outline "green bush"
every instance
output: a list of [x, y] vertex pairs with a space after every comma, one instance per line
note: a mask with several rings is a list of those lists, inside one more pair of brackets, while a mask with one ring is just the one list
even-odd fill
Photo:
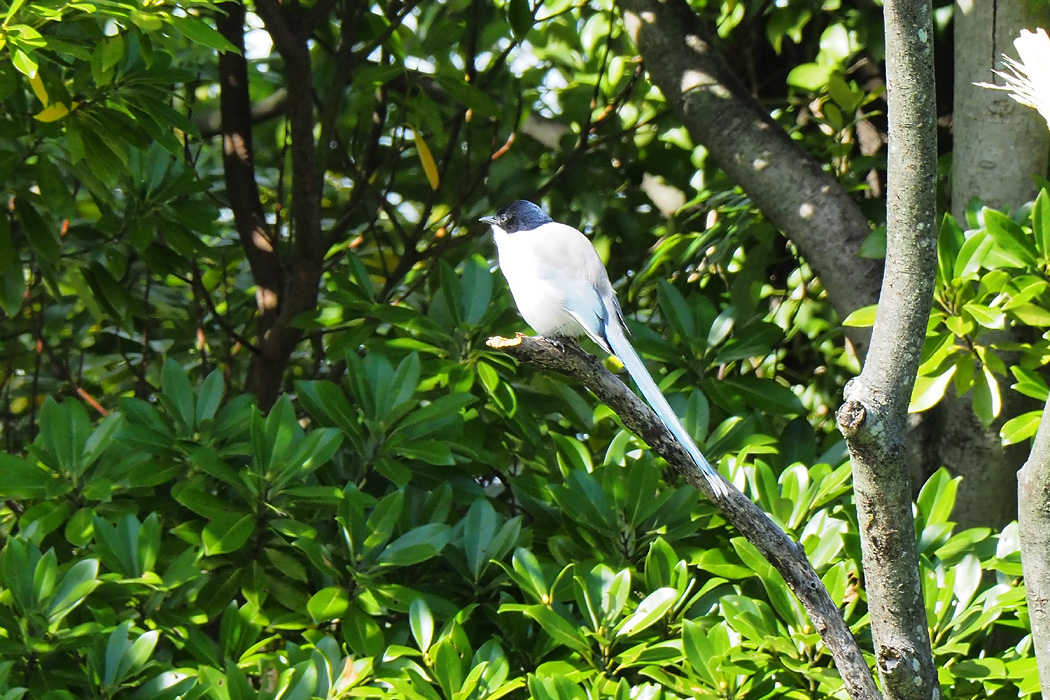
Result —
[[[617, 430], [600, 465], [576, 437], [552, 431], [544, 454], [526, 457], [528, 470], [490, 452], [491, 463], [508, 462], [500, 473], [476, 474], [477, 431], [526, 429], [525, 418], [509, 409], [516, 389], [503, 369], [484, 382], [487, 397], [426, 385], [423, 354], [402, 352], [347, 356], [348, 382], [303, 381], [265, 417], [245, 397], [223, 397], [219, 374], [212, 373], [195, 388], [180, 367], [169, 361], [157, 402], [125, 398], [119, 411], [93, 425], [80, 403], [48, 401], [41, 410], [39, 434], [23, 459], [4, 455], [0, 489], [7, 500], [0, 571], [0, 698], [330, 698], [371, 696], [435, 699], [653, 697], [842, 697], [843, 686], [814, 629], [776, 571], [688, 487], [666, 482], [655, 459], [629, 435]], [[921, 491], [916, 512], [929, 619], [946, 698], [1013, 697], [1037, 691], [1014, 528], [955, 532], [948, 519], [957, 482], [939, 471]], [[747, 491], [801, 543], [861, 642], [870, 648], [848, 466], [834, 449], [833, 462], [795, 463], [778, 475], [763, 458], [734, 468]]]
[[[522, 328], [475, 221], [509, 199], [545, 193], [553, 217], [595, 233], [638, 343], [675, 408], [724, 471], [801, 544], [865, 648], [871, 648], [847, 455], [830, 416], [843, 384], [857, 370], [818, 279], [690, 137], [646, 77], [610, 2], [336, 3], [323, 17], [284, 2], [284, 19], [314, 21], [310, 53], [322, 144], [317, 170], [299, 175], [321, 184], [325, 267], [317, 307], [294, 321], [305, 337], [287, 357], [288, 394], [264, 413], [238, 391], [265, 335], [251, 253], [228, 220], [221, 137], [203, 136], [194, 118], [219, 111], [217, 52], [229, 47], [213, 28], [213, 2], [16, 2], [6, 8], [0, 69], [0, 167], [8, 194], [0, 224], [0, 295], [5, 353], [0, 388], [6, 453], [0, 459], [0, 698], [393, 698], [464, 700], [495, 698], [843, 697], [844, 691], [827, 653], [777, 573], [593, 398], [561, 379], [526, 370], [483, 345], [486, 336]], [[925, 486], [916, 508], [929, 620], [946, 698], [1019, 697], [1037, 692], [1014, 529], [954, 531], [948, 519], [957, 483], [940, 472]], [[733, 53], [752, 58], [753, 37], [765, 35], [787, 77], [752, 86], [794, 136], [857, 189], [879, 159], [856, 154], [853, 120], [876, 99], [845, 72], [855, 55], [879, 62], [879, 8], [700, 2]], [[981, 333], [1014, 324], [1045, 328], [1048, 215], [1044, 194], [1031, 219], [986, 213], [964, 232], [945, 224], [939, 305], [919, 387], [974, 389], [981, 417], [993, 415], [1006, 364]], [[254, 125], [254, 176], [284, 271], [299, 268], [298, 187], [287, 119], [279, 114]], [[286, 61], [273, 52], [249, 64], [252, 103], [262, 106], [291, 78]], [[1046, 340], [1023, 337], [1018, 390], [1045, 399], [1039, 373]], [[686, 205], [670, 218], [642, 190], [652, 176], [679, 189]], [[548, 118], [565, 132], [557, 149], [524, 133], [527, 117]], [[868, 200], [876, 221], [886, 207], [879, 197]]]

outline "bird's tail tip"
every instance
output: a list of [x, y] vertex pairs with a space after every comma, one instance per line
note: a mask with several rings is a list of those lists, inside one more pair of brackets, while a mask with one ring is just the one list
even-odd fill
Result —
[[729, 488], [725, 480], [716, 473], [706, 473], [705, 476], [713, 494], [717, 498], [726, 498], [729, 494]]

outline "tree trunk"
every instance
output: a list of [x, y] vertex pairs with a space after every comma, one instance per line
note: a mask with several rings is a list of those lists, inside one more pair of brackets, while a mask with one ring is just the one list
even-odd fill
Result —
[[1023, 571], [1031, 626], [1043, 696], [1050, 697], [1050, 421], [1046, 420], [1050, 408], [1050, 403], [1044, 409], [1044, 416], [1037, 433], [1029, 459], [1020, 472], [1018, 481], [1019, 529]]
[[[994, 208], [1016, 207], [1033, 199], [1038, 191], [1032, 176], [1046, 173], [1050, 132], [1036, 111], [1016, 103], [1006, 92], [977, 87], [973, 82], [1001, 82], [991, 71], [999, 65], [1002, 53], [1016, 55], [1012, 43], [1022, 27], [1046, 26], [1048, 14], [1045, 7], [1033, 14], [1030, 0], [956, 0], [954, 20], [955, 44], [955, 66], [953, 124], [952, 215], [965, 227], [966, 205], [975, 198]], [[1024, 450], [1003, 450], [997, 428], [1015, 413], [1008, 409], [1024, 402], [1005, 400], [1004, 415], [988, 430], [972, 414], [969, 398], [945, 398], [933, 423], [939, 427], [929, 439], [936, 441], [922, 470], [926, 476], [943, 465], [962, 478], [953, 515], [960, 528], [987, 526], [1000, 530], [1017, 515], [1017, 471], [1024, 459]]]
[[993, 208], [1012, 207], [1033, 200], [1038, 191], [1032, 175], [1046, 173], [1050, 134], [1045, 123], [1036, 111], [1013, 101], [1007, 92], [975, 86], [975, 82], [1003, 82], [991, 72], [1000, 65], [1002, 53], [1017, 56], [1012, 43], [1022, 29], [1047, 23], [1046, 9], [1033, 14], [1031, 0], [955, 0], [955, 57], [953, 123], [952, 213], [958, 222], [964, 222], [967, 204], [975, 197]]

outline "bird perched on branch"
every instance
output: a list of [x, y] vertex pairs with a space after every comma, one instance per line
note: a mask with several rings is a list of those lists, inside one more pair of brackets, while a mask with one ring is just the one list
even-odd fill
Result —
[[702, 471], [716, 497], [728, 494], [726, 483], [703, 456], [669, 405], [629, 341], [621, 310], [606, 271], [596, 251], [584, 234], [572, 227], [555, 222], [538, 206], [528, 201], [519, 200], [506, 205], [495, 214], [480, 219], [492, 227], [498, 251], [499, 265], [508, 282], [517, 307], [522, 317], [539, 335], [576, 337], [586, 335], [605, 351], [619, 358], [653, 410]]

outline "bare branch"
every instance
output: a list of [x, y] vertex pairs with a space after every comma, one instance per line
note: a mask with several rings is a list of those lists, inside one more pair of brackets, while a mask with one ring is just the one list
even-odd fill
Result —
[[917, 700], [931, 698], [937, 690], [937, 672], [934, 666], [924, 607], [911, 506], [911, 487], [905, 449], [907, 411], [924, 341], [936, 278], [936, 122], [933, 59], [932, 9], [929, 0], [888, 0], [885, 5], [889, 138], [887, 190], [888, 195], [886, 272], [871, 342], [862, 373], [845, 388], [845, 402], [838, 412], [839, 426], [848, 443], [852, 459], [865, 580], [878, 669], [886, 697]]
[[652, 410], [596, 359], [570, 340], [555, 340], [518, 334], [515, 339], [495, 337], [488, 340], [488, 346], [508, 353], [523, 363], [563, 374], [583, 384], [620, 417], [626, 427], [640, 436], [695, 488], [701, 491], [718, 506], [727, 518], [762, 554], [778, 571], [803, 605], [832, 656], [853, 700], [879, 700], [880, 696], [861, 652], [839, 610], [806, 558], [803, 548], [793, 541], [741, 492], [731, 488], [727, 497], [714, 500], [705, 476]]

